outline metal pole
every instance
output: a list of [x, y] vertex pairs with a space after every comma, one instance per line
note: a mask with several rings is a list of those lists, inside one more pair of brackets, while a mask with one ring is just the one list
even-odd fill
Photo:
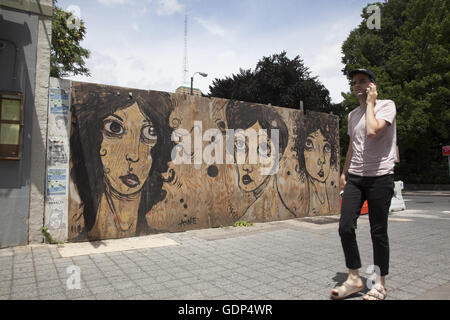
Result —
[[449, 177], [450, 175], [450, 154], [448, 157], [449, 171]]
[[191, 78], [191, 85], [190, 94], [193, 95], [193, 75]]

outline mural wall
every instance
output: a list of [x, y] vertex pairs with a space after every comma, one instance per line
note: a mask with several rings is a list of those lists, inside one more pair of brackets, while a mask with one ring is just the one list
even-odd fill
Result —
[[261, 222], [339, 213], [338, 171], [339, 167], [339, 137], [337, 116], [319, 113], [304, 113], [296, 110], [222, 99], [173, 94], [84, 83], [72, 82], [72, 119], [70, 143], [70, 169], [68, 231], [69, 240], [117, 238], [160, 232], [171, 232], [231, 225], [238, 220]]

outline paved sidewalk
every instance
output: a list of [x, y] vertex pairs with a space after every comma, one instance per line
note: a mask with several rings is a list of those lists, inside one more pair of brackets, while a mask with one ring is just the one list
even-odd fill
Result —
[[[79, 255], [70, 255], [71, 244], [64, 245], [66, 257], [62, 257], [57, 245], [39, 245], [0, 249], [0, 299], [222, 299], [300, 299], [329, 300], [329, 290], [346, 279], [346, 270], [338, 232], [338, 216], [328, 218], [298, 219], [279, 222], [256, 224], [252, 227], [210, 229], [159, 235], [155, 236], [161, 244], [151, 247], [114, 251], [114, 244], [103, 244], [110, 251], [100, 253], [72, 251]], [[391, 214], [390, 223], [391, 266], [387, 284], [389, 299], [450, 299], [450, 214], [445, 211], [407, 210]], [[372, 249], [367, 215], [358, 220], [357, 236], [363, 264], [363, 274], [372, 262]], [[81, 277], [80, 289], [69, 290], [67, 282], [74, 276], [67, 273], [69, 266], [79, 266]], [[96, 243], [91, 248], [101, 248], [102, 243]], [[350, 299], [361, 299], [362, 294], [357, 294]]]

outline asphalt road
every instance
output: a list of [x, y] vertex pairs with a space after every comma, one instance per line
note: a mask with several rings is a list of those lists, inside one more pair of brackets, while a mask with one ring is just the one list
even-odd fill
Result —
[[450, 212], [450, 191], [403, 191], [402, 193], [405, 203], [406, 209], [411, 210], [430, 210], [439, 212], [446, 211]]

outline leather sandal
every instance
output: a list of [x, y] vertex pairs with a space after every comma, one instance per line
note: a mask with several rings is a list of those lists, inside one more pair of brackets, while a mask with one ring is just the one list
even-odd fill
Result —
[[[364, 288], [364, 284], [360, 287], [351, 284], [346, 281], [342, 285], [335, 288], [331, 291], [330, 296], [333, 299], [343, 299], [351, 295], [360, 291]], [[337, 294], [336, 294], [333, 290], [337, 290]]]
[[369, 292], [368, 291], [366, 295], [364, 295], [363, 300], [383, 300], [386, 298], [387, 294], [387, 290], [384, 286], [379, 283], [376, 283]]

